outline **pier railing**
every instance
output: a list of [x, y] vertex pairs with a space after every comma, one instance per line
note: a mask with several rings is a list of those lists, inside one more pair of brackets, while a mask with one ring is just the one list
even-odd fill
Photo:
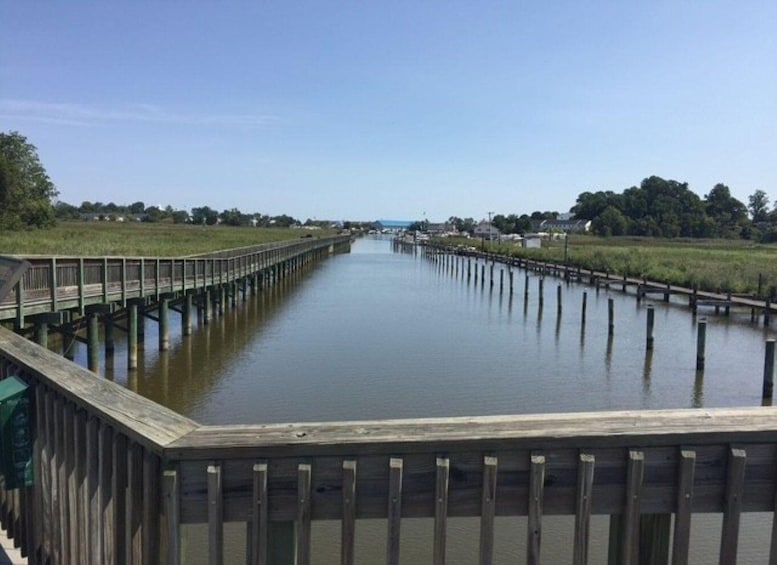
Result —
[[[15, 320], [17, 328], [24, 326], [26, 316], [65, 310], [78, 310], [82, 315], [86, 306], [105, 303], [119, 303], [124, 307], [129, 299], [150, 297], [156, 298], [165, 293], [184, 292], [232, 282], [313, 249], [323, 249], [350, 241], [350, 235], [321, 238], [304, 238], [290, 242], [273, 243], [197, 256], [173, 258], [143, 257], [26, 257], [27, 267], [22, 276], [13, 281], [12, 289], [0, 298], [0, 320]], [[20, 259], [0, 257], [3, 264]]]
[[[243, 522], [249, 542], [242, 549], [247, 563], [268, 563], [269, 545], [288, 562], [309, 563], [316, 550], [311, 537], [312, 521], [330, 519], [341, 521], [341, 563], [353, 563], [360, 519], [386, 519], [386, 563], [397, 564], [402, 549], [400, 532], [405, 518], [424, 517], [434, 520], [433, 563], [445, 563], [448, 519], [463, 516], [478, 517], [479, 563], [492, 563], [496, 516], [528, 516], [528, 528], [514, 533], [527, 539], [527, 563], [540, 563], [544, 516], [567, 515], [576, 517], [568, 542], [575, 565], [588, 562], [591, 516], [611, 515], [610, 563], [687, 562], [693, 513], [722, 513], [719, 563], [734, 564], [738, 550], [740, 518], [746, 512], [774, 512], [777, 480], [777, 410], [770, 408], [641, 411], [384, 421], [224, 426], [202, 426], [79, 367], [7, 330], [0, 330], [0, 378], [17, 376], [30, 385], [34, 426], [34, 485], [12, 490], [0, 489], [0, 519], [33, 563], [181, 563], [181, 529], [188, 524], [207, 524], [208, 563], [224, 563], [224, 523]], [[777, 559], [772, 538], [771, 564]]]

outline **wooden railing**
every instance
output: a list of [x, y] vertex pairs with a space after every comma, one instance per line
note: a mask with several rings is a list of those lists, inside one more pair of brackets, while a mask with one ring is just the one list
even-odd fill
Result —
[[324, 238], [306, 238], [290, 242], [274, 243], [198, 256], [174, 258], [118, 257], [30, 257], [26, 259], [30, 266], [5, 297], [0, 297], [0, 320], [16, 320], [17, 327], [23, 327], [26, 316], [63, 310], [76, 309], [82, 313], [86, 305], [115, 302], [125, 305], [128, 299], [152, 296], [158, 298], [161, 294], [202, 288], [231, 282], [313, 249], [324, 249], [349, 242], [350, 235]]
[[[15, 375], [30, 385], [34, 416], [34, 485], [20, 490], [0, 490], [0, 519], [34, 563], [181, 563], [181, 529], [187, 524], [206, 523], [208, 563], [224, 563], [224, 523], [244, 522], [249, 542], [241, 549], [247, 563], [268, 563], [268, 545], [284, 537], [287, 562], [308, 563], [317, 550], [310, 535], [313, 520], [332, 519], [341, 521], [341, 563], [353, 563], [358, 521], [369, 517], [386, 519], [386, 564], [399, 563], [403, 519], [423, 516], [434, 520], [433, 563], [445, 563], [449, 517], [478, 516], [479, 563], [492, 563], [496, 516], [528, 516], [528, 529], [515, 533], [527, 539], [527, 563], [540, 563], [544, 516], [571, 515], [576, 519], [568, 541], [575, 565], [588, 562], [592, 515], [611, 515], [611, 563], [645, 563], [648, 552], [653, 562], [687, 563], [693, 513], [722, 513], [719, 563], [734, 564], [738, 550], [740, 517], [743, 512], [774, 512], [777, 486], [777, 409], [767, 408], [643, 411], [358, 422], [232, 426], [203, 426], [101, 378], [4, 329], [0, 333], [0, 379]], [[773, 538], [770, 562], [777, 560]]]

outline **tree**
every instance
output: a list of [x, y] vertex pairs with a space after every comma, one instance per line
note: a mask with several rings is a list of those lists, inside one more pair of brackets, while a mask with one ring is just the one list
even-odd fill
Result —
[[749, 203], [748, 208], [751, 214], [753, 222], [761, 222], [767, 220], [767, 216], [769, 201], [767, 194], [761, 190], [756, 190], [748, 199]]
[[28, 142], [24, 136], [14, 131], [7, 133], [0, 133], [0, 229], [17, 229], [23, 227], [31, 227], [44, 228], [53, 225], [55, 220], [55, 211], [51, 201], [58, 193], [39, 160], [36, 147]]
[[205, 205], [204, 207], [198, 207], [192, 208], [192, 222], [196, 224], [215, 225], [218, 221], [218, 212]]
[[708, 217], [712, 222], [712, 235], [723, 237], [739, 237], [743, 225], [747, 223], [747, 208], [743, 203], [731, 196], [729, 188], [720, 183], [715, 185], [709, 194], [705, 196], [705, 210]]

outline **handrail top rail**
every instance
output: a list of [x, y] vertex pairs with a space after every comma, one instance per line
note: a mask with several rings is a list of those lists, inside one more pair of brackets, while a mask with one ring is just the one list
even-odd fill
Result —
[[157, 453], [161, 453], [163, 447], [196, 428], [197, 423], [120, 385], [100, 377], [73, 363], [64, 362], [61, 356], [26, 339], [4, 328], [0, 328], [0, 347], [5, 357], [43, 383], [80, 407], [88, 409], [90, 416], [97, 416], [108, 422], [130, 438]]
[[472, 450], [564, 448], [569, 447], [637, 447], [766, 441], [777, 441], [777, 408], [769, 407], [643, 410], [413, 419], [245, 425], [201, 426], [167, 445], [166, 454], [174, 459], [195, 459], [227, 457], [364, 454]]

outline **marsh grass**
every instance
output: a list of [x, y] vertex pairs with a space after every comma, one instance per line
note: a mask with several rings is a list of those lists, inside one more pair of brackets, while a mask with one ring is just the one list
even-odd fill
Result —
[[70, 222], [63, 222], [53, 228], [46, 230], [0, 231], [0, 254], [35, 255], [122, 256], [176, 257], [272, 242], [298, 239], [310, 234], [315, 238], [333, 233], [325, 230], [310, 231], [297, 229], [178, 225], [161, 223]]
[[[773, 294], [777, 285], [777, 245], [766, 245], [743, 241], [634, 238], [602, 238], [587, 236], [572, 236], [569, 241], [568, 256], [570, 266], [609, 272], [613, 274], [647, 278], [653, 281], [712, 291], [718, 290], [754, 294], [758, 292], [759, 274], [762, 278], [761, 295]], [[524, 249], [514, 244], [495, 244], [492, 248], [495, 252], [521, 257], [564, 264], [565, 246], [563, 241], [543, 242], [543, 249]]]

